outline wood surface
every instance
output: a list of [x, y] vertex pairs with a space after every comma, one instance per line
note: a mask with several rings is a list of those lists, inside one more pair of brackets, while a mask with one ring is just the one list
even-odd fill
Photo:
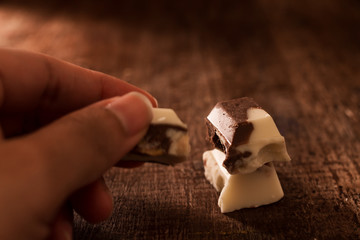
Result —
[[[187, 162], [171, 167], [149, 163], [137, 169], [112, 169], [106, 175], [106, 181], [114, 196], [115, 209], [111, 218], [102, 224], [92, 225], [75, 216], [75, 240], [92, 239], [360, 239], [360, 112], [360, 2], [355, 0], [313, 1], [260, 0], [252, 1], [168, 1], [164, 0], [144, 1], [33, 1], [12, 1], [0, 1], [0, 46], [25, 49], [42, 52], [80, 65], [116, 76], [147, 90], [157, 98], [160, 106], [173, 108], [189, 127], [192, 148], [191, 157]], [[205, 140], [204, 118], [217, 101], [243, 96], [251, 96], [272, 115], [281, 133], [285, 136], [292, 162], [275, 164], [285, 195], [281, 201], [267, 206], [221, 214], [217, 204], [218, 194], [204, 177], [201, 155], [210, 146]]]

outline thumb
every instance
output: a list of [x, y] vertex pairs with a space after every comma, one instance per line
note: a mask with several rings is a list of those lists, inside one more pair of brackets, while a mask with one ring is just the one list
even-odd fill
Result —
[[131, 150], [144, 135], [152, 118], [151, 104], [147, 97], [137, 92], [133, 92], [128, 94], [99, 102], [95, 104], [72, 113], [47, 126], [36, 132], [21, 139], [17, 140], [17, 145], [21, 144], [36, 153], [25, 156], [25, 159], [36, 158], [36, 164], [41, 165], [42, 172], [47, 176], [46, 180], [53, 195], [63, 200], [67, 195], [99, 178], [104, 172], [122, 158], [127, 152]]

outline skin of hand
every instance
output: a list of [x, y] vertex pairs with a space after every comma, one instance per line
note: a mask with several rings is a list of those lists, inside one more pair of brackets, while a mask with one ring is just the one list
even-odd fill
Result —
[[103, 173], [116, 164], [121, 166], [121, 158], [136, 145], [146, 132], [152, 117], [151, 107], [157, 107], [156, 100], [148, 93], [123, 81], [105, 74], [82, 68], [41, 54], [11, 49], [0, 49], [0, 239], [72, 239], [72, 215], [73, 209], [89, 222], [96, 223], [105, 220], [110, 216], [113, 206], [112, 197], [102, 178]]

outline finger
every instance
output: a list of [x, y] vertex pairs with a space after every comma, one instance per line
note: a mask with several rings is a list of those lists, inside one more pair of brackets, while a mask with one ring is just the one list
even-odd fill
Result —
[[132, 85], [118, 79], [105, 74], [90, 70], [44, 55], [23, 51], [7, 49], [0, 49], [0, 108], [3, 113], [25, 113], [36, 111], [41, 114], [45, 112], [48, 116], [59, 112], [66, 113], [83, 107], [100, 100], [116, 96], [120, 96], [131, 91], [137, 91], [147, 96], [152, 103], [153, 107], [157, 105], [156, 100], [148, 93]]
[[113, 208], [113, 202], [112, 195], [109, 190], [105, 183], [104, 179], [101, 177], [100, 179], [86, 186], [79, 190], [74, 194], [72, 195], [71, 200], [72, 205], [75, 211], [80, 215], [86, 220], [91, 223], [97, 223], [107, 219], [111, 215]]
[[73, 213], [72, 208], [70, 204], [65, 204], [60, 210], [58, 214], [55, 219], [53, 226], [51, 230], [50, 237], [47, 239], [54, 240], [71, 240], [73, 235], [73, 224], [72, 226], [73, 218]]
[[[6, 161], [14, 166], [22, 164], [28, 166], [33, 173], [35, 168], [41, 168], [35, 176], [43, 180], [39, 183], [45, 186], [46, 197], [43, 204], [50, 203], [56, 206], [61, 203], [72, 193], [99, 178], [106, 170], [112, 166], [134, 147], [139, 140], [143, 137], [152, 118], [151, 105], [145, 96], [134, 92], [123, 96], [101, 102], [73, 113], [53, 123], [30, 135], [7, 142], [1, 145], [0, 152]], [[41, 189], [41, 185], [36, 187]]]

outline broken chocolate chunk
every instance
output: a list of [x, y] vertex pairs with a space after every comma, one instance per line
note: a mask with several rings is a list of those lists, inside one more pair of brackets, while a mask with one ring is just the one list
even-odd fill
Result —
[[132, 151], [123, 158], [123, 160], [154, 162], [171, 165], [184, 161], [188, 156], [190, 152], [189, 138], [188, 134], [187, 127], [178, 117], [172, 109], [160, 108], [153, 108], [153, 119], [146, 134], [140, 142], [135, 147]]
[[214, 144], [216, 141], [216, 147], [225, 149], [230, 148], [230, 146], [242, 144], [248, 142], [251, 133], [253, 129], [253, 127], [251, 123], [247, 121], [248, 118], [247, 114], [247, 110], [251, 108], [260, 108], [258, 104], [252, 99], [247, 97], [243, 97], [245, 98], [241, 98], [217, 103], [207, 118], [206, 122], [208, 129], [209, 137], [213, 140]]
[[208, 131], [209, 140], [213, 143], [214, 147], [224, 152], [226, 156], [222, 164], [230, 174], [245, 173], [249, 173], [254, 171], [266, 163], [273, 161], [289, 161], [290, 159], [287, 153], [284, 139], [280, 134], [271, 116], [260, 107], [252, 98], [245, 97], [227, 101], [219, 102], [212, 110], [206, 119], [206, 124]]

